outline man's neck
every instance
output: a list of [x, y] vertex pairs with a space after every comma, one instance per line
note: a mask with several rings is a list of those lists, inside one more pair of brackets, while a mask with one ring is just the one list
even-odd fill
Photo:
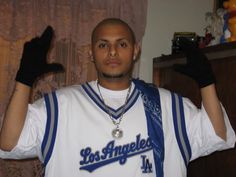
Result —
[[130, 78], [122, 79], [102, 79], [98, 78], [98, 82], [102, 87], [112, 90], [123, 90], [129, 88], [131, 83], [131, 79]]

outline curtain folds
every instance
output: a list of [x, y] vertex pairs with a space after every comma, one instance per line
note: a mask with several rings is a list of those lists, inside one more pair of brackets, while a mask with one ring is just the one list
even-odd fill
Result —
[[[31, 101], [35, 100], [42, 97], [43, 93], [65, 86], [73, 84], [79, 84], [96, 78], [96, 72], [92, 62], [91, 63], [88, 53], [90, 41], [90, 35], [93, 28], [100, 20], [110, 17], [115, 17], [123, 19], [132, 27], [135, 32], [137, 40], [141, 43], [142, 38], [144, 34], [146, 24], [147, 0], [83, 0], [21, 0], [17, 1], [13, 0], [0, 0], [0, 116], [2, 115], [6, 107], [14, 87], [14, 78], [19, 65], [21, 55], [24, 43], [33, 37], [41, 34], [47, 25], [51, 25], [55, 31], [55, 37], [54, 46], [49, 56], [49, 62], [55, 62], [62, 63], [66, 69], [65, 73], [47, 76], [38, 81], [37, 85], [33, 90]], [[24, 177], [41, 176], [41, 165], [37, 159], [20, 161], [0, 160], [0, 177]], [[136, 75], [138, 72], [138, 67], [136, 67]], [[2, 120], [0, 117], [0, 126]]]

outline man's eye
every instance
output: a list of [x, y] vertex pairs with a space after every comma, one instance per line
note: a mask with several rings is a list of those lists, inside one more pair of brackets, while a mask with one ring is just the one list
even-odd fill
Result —
[[97, 46], [100, 48], [106, 48], [107, 46], [107, 44], [105, 43], [101, 43]]
[[127, 43], [125, 42], [121, 42], [119, 45], [120, 47], [125, 48], [127, 47]]

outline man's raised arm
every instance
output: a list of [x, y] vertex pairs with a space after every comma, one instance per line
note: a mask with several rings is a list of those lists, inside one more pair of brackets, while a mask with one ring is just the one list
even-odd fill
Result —
[[224, 120], [224, 117], [221, 105], [219, 100], [217, 94], [215, 86], [215, 78], [210, 64], [207, 58], [201, 50], [192, 42], [185, 38], [180, 38], [180, 45], [187, 58], [187, 63], [183, 65], [174, 65], [174, 68], [176, 71], [186, 75], [190, 77], [197, 82], [198, 86], [199, 86], [203, 105], [207, 113], [214, 128], [216, 134], [223, 139], [226, 140], [226, 128]]
[[25, 120], [28, 109], [28, 104], [30, 96], [32, 86], [36, 80], [38, 78], [46, 73], [62, 71], [64, 66], [55, 63], [51, 64], [47, 64], [47, 55], [50, 48], [53, 35], [53, 31], [52, 27], [48, 26], [40, 37], [33, 38], [31, 41], [25, 43], [21, 60], [20, 66], [16, 76], [16, 83], [14, 91], [4, 116], [2, 128], [0, 134], [0, 149], [7, 151], [11, 151], [15, 147], [17, 143], [24, 125]]

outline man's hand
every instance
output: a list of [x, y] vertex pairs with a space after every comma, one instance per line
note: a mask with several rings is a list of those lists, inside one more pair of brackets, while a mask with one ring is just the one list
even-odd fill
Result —
[[63, 71], [63, 66], [60, 64], [55, 63], [49, 64], [47, 62], [47, 55], [51, 45], [51, 43], [53, 36], [53, 30], [51, 26], [48, 26], [40, 37], [33, 38], [31, 41], [25, 43], [24, 46], [23, 52], [19, 69], [16, 76], [16, 81], [20, 82], [27, 85], [31, 87], [36, 79], [44, 74], [51, 72], [56, 72]]
[[215, 83], [215, 78], [210, 64], [207, 58], [201, 50], [192, 42], [186, 38], [183, 37], [182, 39], [181, 37], [179, 43], [181, 48], [186, 56], [187, 60], [187, 64], [183, 65], [178, 64], [174, 65], [174, 70], [178, 72], [186, 75], [190, 77], [195, 80], [198, 84], [200, 88], [202, 88], [214, 83]]

